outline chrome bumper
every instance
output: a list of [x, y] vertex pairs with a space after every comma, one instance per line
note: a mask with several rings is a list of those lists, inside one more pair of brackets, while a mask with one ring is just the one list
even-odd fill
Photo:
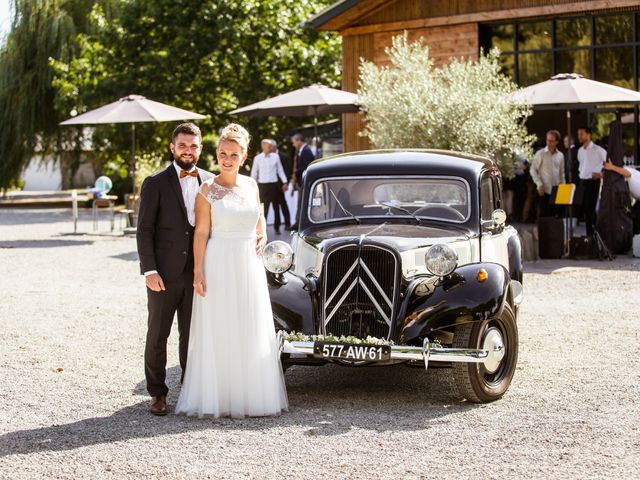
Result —
[[[504, 354], [504, 346], [495, 346], [493, 350], [483, 349], [466, 349], [450, 348], [432, 347], [428, 339], [425, 338], [422, 347], [399, 345], [391, 345], [391, 360], [404, 360], [423, 361], [426, 370], [430, 361], [447, 362], [480, 363], [484, 364], [490, 360], [492, 356], [501, 358]], [[289, 342], [284, 339], [280, 332], [278, 332], [278, 339], [281, 353], [314, 355], [314, 342], [298, 341]]]

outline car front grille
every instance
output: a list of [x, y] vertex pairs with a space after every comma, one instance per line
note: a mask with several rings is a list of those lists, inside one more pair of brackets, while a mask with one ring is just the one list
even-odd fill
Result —
[[342, 335], [352, 335], [362, 339], [369, 336], [388, 339], [391, 331], [391, 325], [395, 312], [395, 292], [399, 266], [395, 255], [390, 251], [380, 247], [368, 245], [350, 245], [334, 250], [328, 254], [323, 272], [324, 277], [323, 288], [323, 325], [325, 334]]

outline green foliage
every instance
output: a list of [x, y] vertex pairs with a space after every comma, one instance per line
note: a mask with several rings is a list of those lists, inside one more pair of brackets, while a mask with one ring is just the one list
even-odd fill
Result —
[[367, 123], [364, 133], [376, 148], [430, 148], [450, 150], [488, 156], [496, 161], [505, 176], [512, 177], [513, 157], [518, 154], [530, 155], [534, 137], [528, 134], [524, 123], [532, 111], [529, 106], [512, 104], [500, 100], [517, 89], [516, 85], [500, 71], [497, 49], [475, 61], [455, 59], [441, 68], [435, 68], [427, 48], [420, 42], [408, 43], [405, 35], [393, 38], [392, 48], [386, 49], [392, 64], [388, 67], [379, 67], [363, 60], [358, 95], [366, 114]]
[[87, 16], [95, 4], [103, 5], [106, 10], [111, 11], [111, 5], [115, 0], [12, 0], [14, 16], [11, 29], [0, 49], [0, 145], [0, 190], [5, 189], [17, 180], [28, 163], [36, 153], [43, 154], [63, 149], [70, 151], [61, 161], [64, 166], [69, 166], [71, 171], [66, 172], [66, 179], [71, 178], [79, 166], [81, 152], [78, 145], [82, 142], [82, 132], [75, 128], [61, 130], [57, 124], [68, 116], [57, 108], [58, 89], [53, 81], [54, 71], [50, 64], [52, 58], [64, 63], [77, 54], [76, 36], [90, 28]]
[[[277, 137], [299, 125], [300, 120], [230, 118], [227, 112], [235, 108], [313, 83], [338, 86], [340, 75], [340, 39], [336, 34], [316, 32], [301, 25], [304, 21], [330, 4], [332, 0], [94, 0], [13, 0], [16, 14], [10, 33], [0, 51], [0, 113], [3, 127], [0, 131], [0, 189], [6, 188], [19, 176], [35, 152], [70, 150], [63, 163], [67, 183], [80, 164], [83, 135], [91, 132], [93, 151], [89, 159], [97, 168], [97, 174], [113, 173], [119, 178], [130, 170], [131, 131], [129, 125], [102, 125], [89, 130], [57, 126], [60, 121], [111, 102], [132, 93], [208, 115], [208, 119], [198, 122], [206, 137], [215, 139], [218, 130], [233, 119], [248, 127], [256, 140], [264, 136]], [[173, 123], [137, 125], [137, 151], [157, 157], [167, 156]], [[207, 168], [213, 165], [213, 142], [207, 141], [200, 166]], [[107, 165], [121, 165], [114, 169]]]
[[48, 64], [48, 57], [53, 56], [65, 56], [68, 52], [69, 40], [74, 31], [72, 20], [60, 6], [60, 2], [53, 0], [27, 1], [15, 0], [13, 6], [15, 13], [12, 29], [0, 51], [0, 146], [0, 189], [5, 190], [18, 178], [36, 148], [43, 151], [49, 147], [51, 139], [55, 138], [57, 115], [53, 107], [54, 91], [50, 84], [53, 73]]
[[168, 158], [147, 153], [147, 154], [136, 155], [136, 191], [140, 191], [144, 179], [166, 167], [167, 159]]
[[[231, 118], [227, 113], [232, 109], [313, 83], [321, 83], [331, 86], [339, 85], [340, 40], [335, 34], [320, 33], [302, 26], [302, 22], [329, 4], [332, 0], [183, 0], [131, 0], [117, 2], [118, 8], [107, 12], [98, 4], [88, 17], [90, 28], [76, 39], [80, 54], [67, 61], [51, 61], [56, 72], [54, 83], [57, 90], [56, 107], [66, 117], [93, 109], [132, 93], [143, 95], [151, 99], [207, 115], [207, 119], [197, 122], [203, 131], [205, 148], [199, 165], [204, 168], [212, 168], [216, 133], [232, 119], [248, 127], [254, 139], [286, 132], [298, 124], [300, 120]], [[101, 126], [95, 129], [93, 140], [98, 146], [96, 153], [104, 164], [112, 161], [115, 155], [126, 156], [131, 147], [129, 131], [119, 126]], [[171, 122], [162, 124], [140, 124], [137, 128], [137, 148], [140, 152], [158, 156], [167, 155], [171, 132], [175, 125]], [[254, 140], [251, 154], [260, 146]]]

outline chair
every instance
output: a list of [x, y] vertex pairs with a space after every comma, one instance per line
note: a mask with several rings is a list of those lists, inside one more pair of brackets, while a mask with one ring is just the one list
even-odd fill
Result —
[[110, 231], [113, 232], [114, 228], [115, 210], [115, 201], [117, 200], [117, 196], [111, 195], [105, 195], [101, 197], [93, 199], [92, 204], [93, 232], [98, 231], [98, 218], [99, 214], [98, 210], [101, 208], [109, 208]]

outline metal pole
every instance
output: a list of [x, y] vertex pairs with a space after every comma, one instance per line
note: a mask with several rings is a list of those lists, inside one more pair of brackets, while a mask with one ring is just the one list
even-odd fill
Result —
[[[314, 142], [317, 142], [318, 133], [317, 132], [317, 106], [314, 106]], [[316, 145], [316, 156], [319, 148], [317, 144]]]
[[132, 139], [132, 144], [131, 148], [132, 154], [132, 158], [131, 171], [130, 169], [132, 180], [132, 192], [135, 199], [136, 187], [136, 183], [135, 178], [136, 174], [135, 155], [135, 123], [131, 123]]
[[[567, 134], [570, 140], [570, 144], [568, 150], [569, 161], [568, 162], [569, 169], [568, 176], [568, 182], [572, 183], [572, 178], [573, 162], [571, 144], [572, 137], [571, 130], [571, 113], [569, 109], [567, 109]], [[573, 237], [573, 208], [572, 210], [573, 202], [573, 198], [569, 205], [568, 212], [569, 216], [568, 241], [567, 245], [570, 245], [571, 238]]]
[[77, 232], [78, 212], [78, 203], [77, 190], [74, 189], [72, 192], [72, 212], [74, 227], [74, 234], [78, 233]]

